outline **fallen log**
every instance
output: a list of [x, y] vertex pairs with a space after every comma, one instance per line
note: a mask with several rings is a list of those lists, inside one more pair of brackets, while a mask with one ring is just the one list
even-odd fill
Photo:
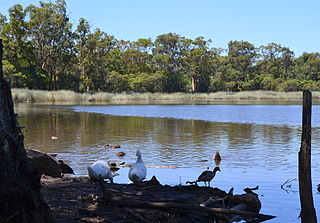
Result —
[[166, 211], [173, 212], [201, 212], [214, 215], [220, 214], [231, 215], [238, 215], [244, 217], [256, 218], [260, 222], [261, 222], [275, 218], [275, 216], [256, 213], [232, 209], [213, 208], [203, 207], [199, 205], [191, 204], [178, 203], [168, 202], [154, 202], [144, 201], [129, 199], [124, 196], [118, 196], [120, 195], [115, 196], [111, 193], [105, 190], [104, 191], [104, 203], [108, 205], [120, 206], [125, 207], [141, 209], [153, 209]]

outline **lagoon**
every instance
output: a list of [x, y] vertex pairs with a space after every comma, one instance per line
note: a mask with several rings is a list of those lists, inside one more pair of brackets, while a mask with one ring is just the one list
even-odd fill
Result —
[[[212, 159], [216, 151], [220, 151], [222, 158], [220, 165], [221, 170], [210, 184], [227, 191], [233, 186], [236, 193], [242, 193], [242, 188], [260, 186], [259, 193], [262, 204], [261, 213], [276, 215], [277, 218], [268, 222], [300, 222], [298, 218], [300, 207], [297, 181], [292, 181], [285, 191], [279, 187], [287, 180], [297, 178], [297, 155], [300, 147], [301, 129], [301, 105], [234, 105], [230, 104], [204, 105], [177, 104], [163, 105], [110, 105], [88, 106], [59, 106], [16, 104], [15, 109], [21, 124], [26, 127], [24, 131], [26, 148], [31, 148], [50, 153], [57, 153], [59, 159], [63, 159], [73, 167], [77, 175], [87, 175], [86, 166], [99, 159], [132, 163], [136, 160], [135, 153], [136, 149], [141, 149], [144, 162], [149, 166], [159, 166], [171, 168], [148, 168], [147, 179], [155, 175], [161, 183], [173, 185], [184, 184], [189, 180], [195, 180], [200, 173], [207, 167], [213, 168], [215, 164]], [[320, 183], [320, 106], [316, 104], [313, 108], [312, 131], [312, 166], [315, 207], [318, 212], [318, 220], [320, 213], [320, 194], [316, 192], [316, 185]], [[120, 175], [113, 180], [117, 183], [128, 183], [128, 168], [123, 168], [118, 171]], [[120, 144], [122, 149], [114, 150], [104, 148], [104, 144]], [[126, 157], [119, 158], [114, 154], [118, 151], [123, 151], [127, 153]], [[54, 141], [51, 136], [59, 137]]]

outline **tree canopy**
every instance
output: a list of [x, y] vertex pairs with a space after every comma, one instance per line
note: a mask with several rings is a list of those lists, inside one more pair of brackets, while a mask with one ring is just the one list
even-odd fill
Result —
[[9, 9], [8, 18], [0, 13], [0, 36], [3, 40], [5, 48], [4, 53], [3, 68], [5, 77], [14, 88], [21, 88], [54, 90], [65, 89], [83, 92], [103, 91], [110, 92], [204, 92], [253, 90], [296, 91], [307, 89], [312, 90], [320, 90], [320, 52], [306, 53], [298, 57], [289, 48], [276, 43], [270, 43], [264, 46], [257, 46], [244, 40], [240, 41], [234, 40], [230, 41], [226, 49], [215, 48], [211, 40], [200, 37], [189, 39], [174, 33], [160, 34], [154, 41], [149, 38], [141, 38], [135, 41], [119, 40], [99, 29], [92, 30], [88, 21], [82, 17], [77, 24], [70, 23], [66, 8], [66, 0], [57, 0], [49, 3], [41, 2], [39, 6], [31, 5], [25, 8], [18, 4], [14, 5]]

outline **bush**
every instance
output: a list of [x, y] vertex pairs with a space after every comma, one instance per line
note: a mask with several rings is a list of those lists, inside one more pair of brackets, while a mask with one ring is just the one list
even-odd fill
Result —
[[300, 84], [299, 80], [295, 79], [289, 79], [291, 80], [287, 80], [278, 85], [277, 90], [278, 91], [283, 92], [287, 92], [292, 91], [290, 92], [296, 91], [300, 91], [302, 88]]
[[130, 90], [134, 91], [135, 92], [152, 92], [150, 93], [158, 92], [162, 92], [164, 89], [164, 85], [166, 77], [164, 76], [162, 72], [157, 72], [153, 74], [143, 73], [139, 73], [138, 75], [134, 76], [132, 75], [129, 82]]

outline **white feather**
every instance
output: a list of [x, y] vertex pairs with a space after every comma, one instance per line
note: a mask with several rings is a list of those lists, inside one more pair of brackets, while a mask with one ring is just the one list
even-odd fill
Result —
[[109, 179], [113, 184], [113, 176], [110, 170], [109, 165], [104, 161], [101, 160], [97, 161], [93, 164], [91, 166], [87, 166], [89, 177], [94, 180], [107, 179]]
[[138, 157], [136, 163], [133, 164], [130, 168], [128, 176], [130, 180], [134, 183], [140, 183], [146, 178], [147, 170], [147, 169], [144, 164], [141, 157], [141, 151], [139, 150], [137, 150], [136, 155]]

